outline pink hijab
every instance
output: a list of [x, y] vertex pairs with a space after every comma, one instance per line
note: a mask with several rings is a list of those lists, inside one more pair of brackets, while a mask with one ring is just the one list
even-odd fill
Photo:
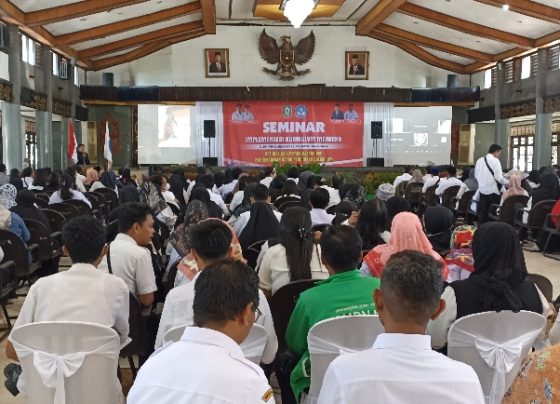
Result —
[[519, 175], [515, 174], [510, 176], [510, 188], [503, 194], [502, 199], [504, 200], [509, 197], [511, 196], [520, 195], [526, 195], [526, 190], [522, 187], [521, 182], [521, 178]]
[[430, 242], [425, 234], [420, 221], [416, 214], [409, 212], [401, 212], [395, 216], [392, 222], [390, 241], [386, 244], [377, 246], [368, 253], [364, 259], [369, 268], [373, 276], [380, 276], [386, 263], [392, 255], [405, 250], [414, 250], [431, 256], [442, 263], [444, 267], [442, 272], [445, 280], [447, 276], [448, 269], [440, 255], [434, 251]]

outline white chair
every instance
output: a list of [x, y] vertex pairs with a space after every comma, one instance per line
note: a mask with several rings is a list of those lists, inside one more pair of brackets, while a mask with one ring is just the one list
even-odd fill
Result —
[[120, 403], [122, 396], [121, 386], [117, 376], [118, 359], [120, 348], [119, 336], [115, 330], [98, 324], [75, 322], [39, 322], [21, 326], [12, 331], [11, 340], [19, 358], [23, 371], [18, 386], [27, 397], [27, 404], [62, 404], [66, 403], [95, 404], [102, 403], [113, 404]]
[[341, 354], [362, 351], [372, 348], [375, 338], [380, 334], [384, 332], [384, 328], [381, 323], [377, 315], [360, 315], [356, 316], [349, 316], [327, 319], [317, 323], [310, 329], [307, 340], [311, 363], [311, 383], [309, 393], [305, 399], [306, 404], [314, 403], [317, 401], [326, 371], [331, 362]]
[[467, 316], [459, 319], [450, 327], [448, 337], [448, 357], [470, 365], [478, 375], [487, 403], [492, 404], [498, 404], [502, 402], [503, 396], [512, 383], [523, 361], [531, 350], [532, 345], [544, 328], [546, 320], [542, 315], [533, 312], [523, 311], [516, 313], [509, 311], [487, 312]]
[[[258, 324], [253, 324], [249, 334], [240, 346], [246, 359], [247, 359], [258, 365], [260, 365], [262, 355], [264, 351], [268, 336], [265, 328]], [[167, 331], [164, 337], [164, 345], [171, 342], [175, 342], [180, 340], [187, 326], [185, 325], [181, 325], [172, 328]]]

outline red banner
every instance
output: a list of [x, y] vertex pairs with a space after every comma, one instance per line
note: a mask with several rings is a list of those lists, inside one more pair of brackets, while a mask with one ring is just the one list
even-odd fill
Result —
[[259, 102], [247, 103], [223, 102], [224, 120], [224, 161], [226, 165], [270, 165], [274, 162], [296, 164], [317, 163], [332, 166], [363, 166], [363, 103], [303, 102]]

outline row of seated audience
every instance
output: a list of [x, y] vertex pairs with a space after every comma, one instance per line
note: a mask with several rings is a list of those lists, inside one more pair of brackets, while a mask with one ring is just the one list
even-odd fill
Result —
[[[429, 350], [430, 346], [445, 352], [447, 332], [451, 323], [469, 314], [495, 310], [532, 311], [549, 317], [551, 307], [537, 287], [529, 280], [518, 234], [510, 225], [499, 222], [455, 227], [454, 212], [443, 206], [429, 207], [418, 216], [405, 198], [394, 195], [399, 182], [380, 187], [377, 199], [364, 202], [364, 188], [335, 174], [329, 186], [322, 177], [292, 169], [285, 178], [268, 167], [260, 179], [235, 168], [215, 175], [206, 168], [198, 168], [196, 177], [189, 180], [180, 169], [168, 179], [160, 174], [144, 177], [140, 187], [126, 169], [118, 177], [109, 170], [98, 177], [91, 168], [83, 181], [72, 168], [63, 174], [52, 172], [59, 180], [57, 189], [41, 185], [41, 168], [30, 174], [34, 181], [16, 195], [11, 184], [0, 186], [0, 202], [9, 215], [34, 200], [29, 191], [50, 192], [53, 203], [85, 198], [78, 184], [93, 187], [97, 182], [118, 193], [120, 205], [110, 212], [106, 229], [96, 218], [84, 216], [69, 220], [62, 232], [63, 243], [74, 265], [67, 271], [38, 279], [31, 288], [14, 327], [41, 321], [90, 321], [116, 329], [124, 346], [128, 341], [128, 292], [154, 317], [150, 330], [156, 354], [141, 359], [142, 367], [127, 400], [131, 402], [210, 402], [235, 397], [234, 402], [274, 402], [267, 378], [274, 371], [282, 392], [282, 403], [295, 402], [305, 397], [310, 386], [311, 364], [306, 338], [312, 326], [322, 320], [343, 315], [378, 314], [385, 328], [370, 351], [338, 358], [329, 368], [319, 403], [382, 401], [406, 403], [412, 391], [422, 396], [422, 402], [485, 402], [473, 369]], [[285, 339], [289, 351], [277, 353], [278, 341], [268, 300], [289, 282], [316, 278], [317, 285], [301, 294], [286, 329]], [[267, 373], [243, 358], [237, 345], [245, 339], [254, 322], [264, 327], [267, 337], [261, 360]], [[558, 179], [553, 169], [545, 169], [540, 175], [531, 177], [532, 197], [559, 189]], [[179, 343], [164, 346], [165, 334], [176, 325], [190, 325]], [[449, 178], [439, 181], [473, 190], [470, 172], [461, 183], [453, 167], [445, 169]], [[560, 324], [556, 322], [548, 336], [542, 335], [541, 342], [560, 343]], [[437, 175], [424, 179], [416, 168], [406, 180], [425, 183]], [[172, 276], [175, 287], [165, 296], [162, 279]], [[17, 361], [17, 347], [8, 342], [7, 356]], [[426, 388], [425, 377], [442, 384], [441, 388]], [[512, 193], [519, 192], [514, 173], [509, 182]], [[19, 378], [18, 387], [24, 392], [25, 373]], [[157, 257], [170, 256], [166, 269]], [[425, 367], [418, 366], [418, 355], [425, 356]], [[163, 302], [161, 313], [154, 309]]]

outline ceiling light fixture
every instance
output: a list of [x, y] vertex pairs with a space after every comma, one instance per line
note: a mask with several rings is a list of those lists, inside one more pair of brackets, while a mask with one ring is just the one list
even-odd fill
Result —
[[279, 9], [283, 9], [284, 16], [290, 20], [290, 22], [296, 29], [301, 27], [302, 23], [307, 19], [312, 12], [316, 5], [318, 0], [284, 0], [281, 5]]
[[504, 11], [508, 11], [510, 7], [508, 4], [506, 4], [502, 5], [503, 12]]

